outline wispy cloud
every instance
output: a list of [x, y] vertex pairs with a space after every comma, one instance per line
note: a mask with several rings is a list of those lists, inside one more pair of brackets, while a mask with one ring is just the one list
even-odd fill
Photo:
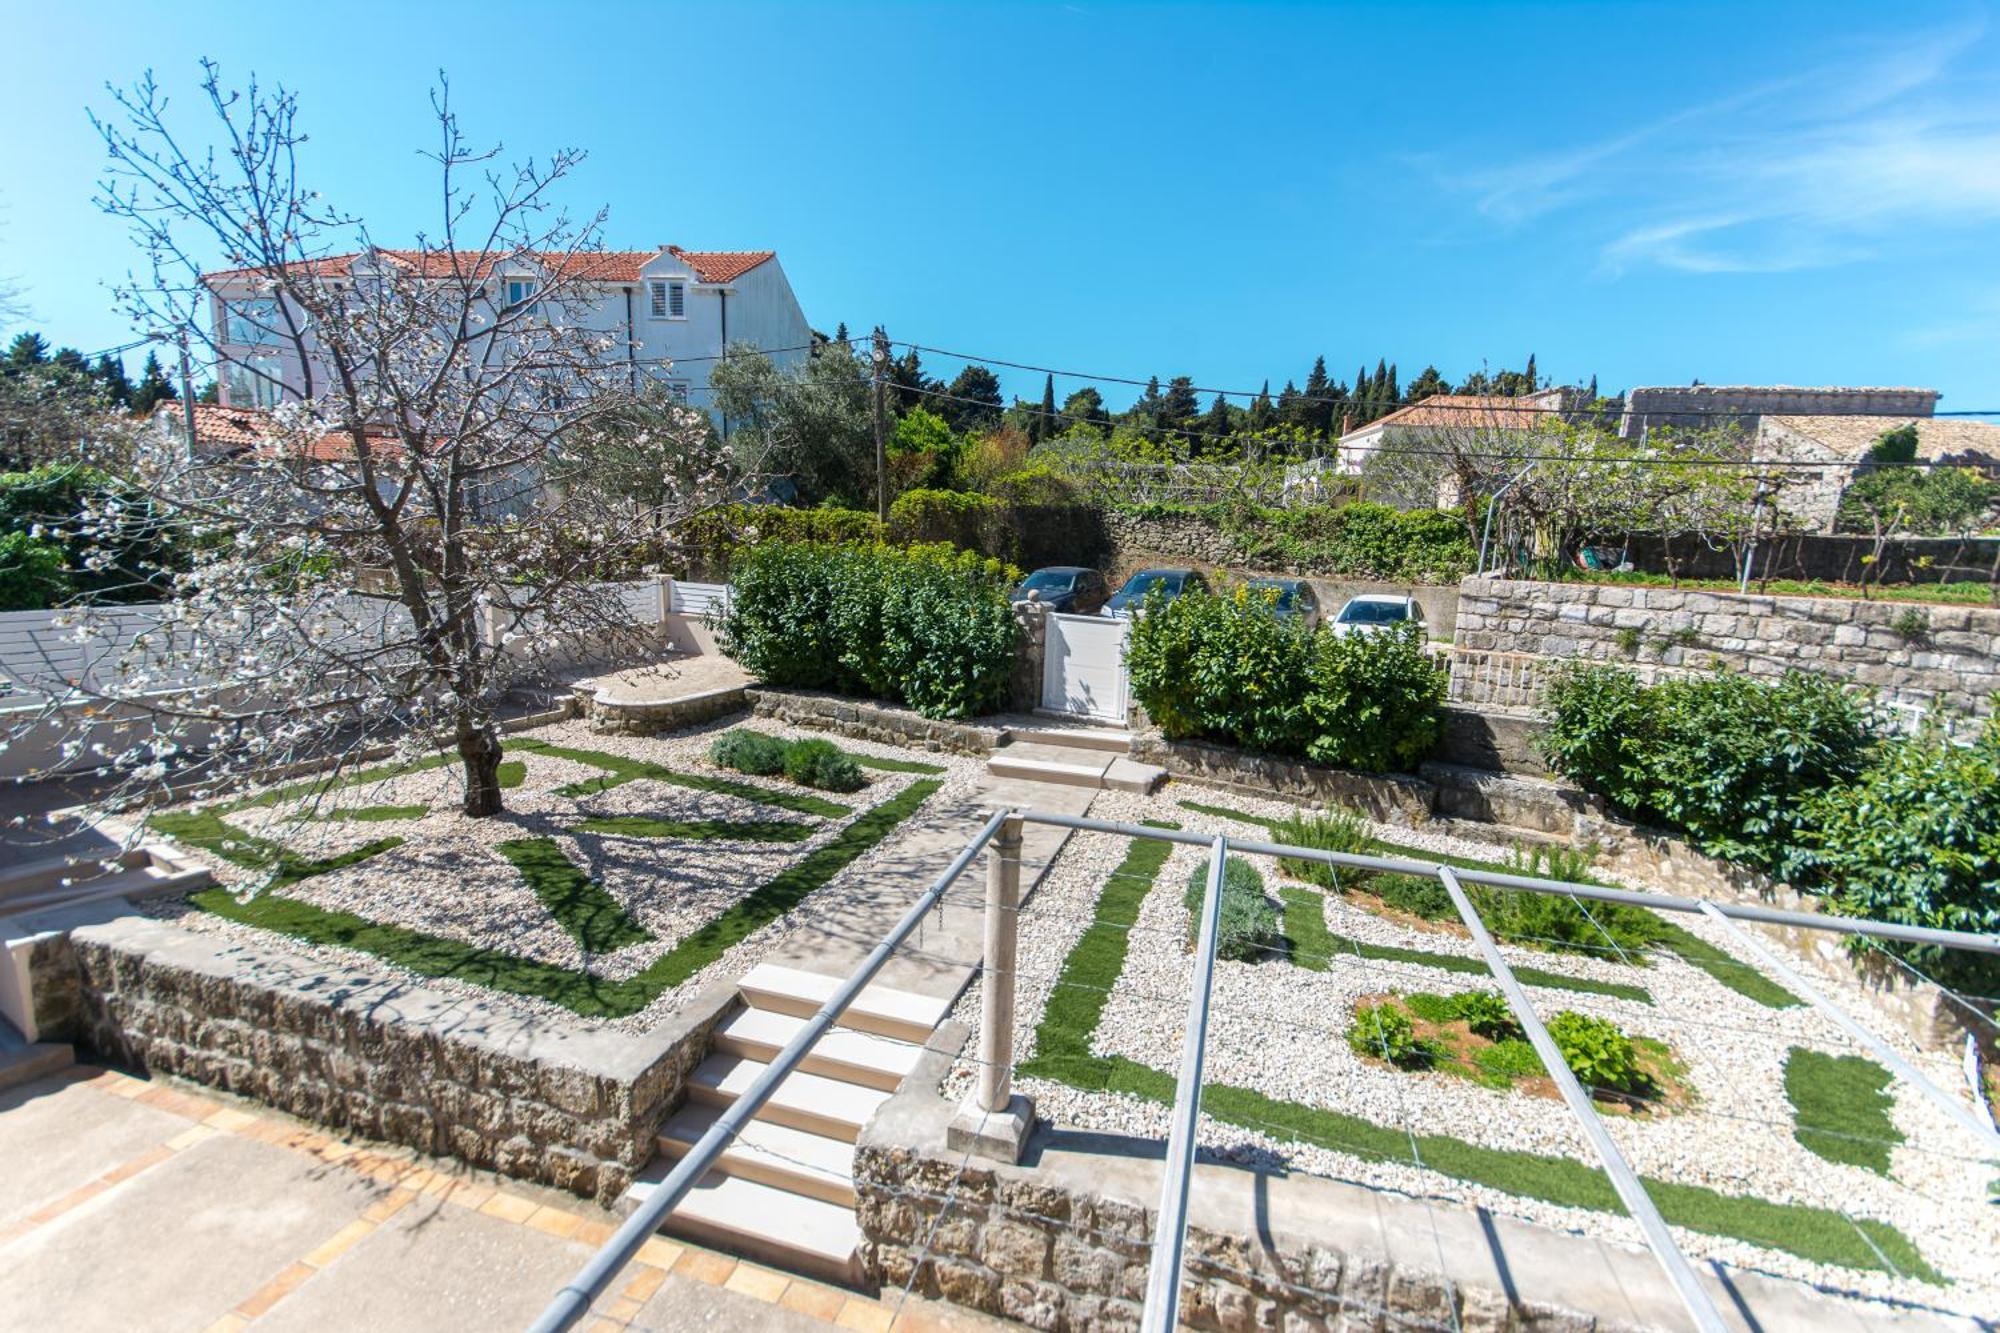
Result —
[[1481, 215], [1504, 228], [1573, 217], [1584, 227], [1608, 273], [1649, 265], [1699, 273], [1787, 271], [1851, 262], [1939, 229], [2000, 222], [2000, 84], [1971, 57], [1987, 34], [1975, 23], [1830, 54], [1792, 73], [1579, 144], [1449, 177], [1445, 184], [1469, 198]]

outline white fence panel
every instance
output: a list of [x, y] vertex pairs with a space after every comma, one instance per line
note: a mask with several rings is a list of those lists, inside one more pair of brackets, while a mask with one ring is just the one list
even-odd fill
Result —
[[729, 589], [726, 584], [677, 582], [672, 585], [672, 612], [692, 616], [722, 615], [726, 613], [729, 605]]
[[1052, 613], [1047, 616], [1043, 671], [1042, 708], [1120, 725], [1126, 722], [1128, 682], [1124, 653], [1129, 622], [1101, 617]]

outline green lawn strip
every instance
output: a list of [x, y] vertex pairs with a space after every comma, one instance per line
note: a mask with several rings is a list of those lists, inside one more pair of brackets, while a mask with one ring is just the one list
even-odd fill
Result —
[[[1292, 963], [1313, 970], [1327, 970], [1330, 959], [1345, 954], [1367, 959], [1417, 964], [1451, 972], [1491, 977], [1491, 971], [1481, 959], [1399, 947], [1371, 944], [1331, 932], [1325, 925], [1323, 900], [1315, 890], [1289, 884], [1278, 889], [1284, 908], [1284, 931], [1292, 946]], [[1640, 986], [1574, 977], [1537, 968], [1517, 965], [1512, 968], [1516, 978], [1528, 985], [1625, 999], [1652, 1004], [1651, 992]]]
[[799, 813], [837, 819], [853, 813], [852, 808], [815, 796], [791, 793], [721, 778], [684, 773], [652, 763], [600, 751], [568, 747], [533, 740], [514, 742], [513, 749], [571, 760], [604, 770], [604, 776], [556, 787], [555, 794], [574, 797], [590, 796], [634, 780], [647, 779], [699, 791], [732, 796]]
[[[1658, 945], [1700, 970], [1725, 987], [1765, 1007], [1779, 1009], [1798, 1006], [1803, 1002], [1751, 965], [1740, 961], [1657, 912], [1666, 937]], [[1439, 862], [1461, 869], [1483, 870], [1504, 873], [1520, 873], [1502, 862], [1456, 856], [1412, 847], [1381, 839], [1371, 839], [1371, 849], [1386, 854]], [[1225, 807], [1183, 800], [1178, 803], [1188, 810], [1271, 828], [1281, 821]]]
[[[379, 766], [348, 775], [330, 786], [315, 782], [298, 783], [218, 807], [216, 812], [225, 814], [241, 809], [273, 806], [292, 799], [319, 798], [338, 790], [396, 778], [441, 767], [460, 758], [455, 751], [444, 751], [407, 764]], [[319, 821], [377, 822], [422, 818], [431, 811], [427, 804], [407, 804], [316, 810], [301, 817]], [[523, 761], [503, 761], [497, 768], [498, 785], [504, 790], [518, 789], [525, 782], [526, 766]]]
[[408, 805], [391, 805], [333, 809], [315, 814], [312, 818], [320, 822], [388, 822], [423, 818], [429, 814], [430, 806], [422, 804]]
[[549, 1000], [586, 1017], [620, 1018], [638, 1012], [752, 930], [783, 913], [880, 841], [943, 784], [925, 779], [847, 825], [834, 840], [775, 877], [736, 906], [700, 930], [642, 972], [624, 981], [606, 981], [591, 974], [361, 918], [267, 892], [241, 903], [225, 889], [203, 890], [192, 897], [197, 905], [220, 916], [311, 942], [366, 951], [420, 975], [467, 981], [501, 991]]
[[148, 828], [186, 846], [205, 851], [248, 870], [272, 872], [266, 887], [277, 888], [350, 866], [400, 845], [405, 841], [399, 835], [378, 839], [344, 853], [324, 858], [305, 858], [270, 840], [242, 832], [224, 823], [216, 809], [154, 812], [146, 819]]
[[1890, 1119], [1893, 1099], [1888, 1090], [1892, 1077], [1888, 1070], [1861, 1056], [1833, 1056], [1797, 1046], [1790, 1048], [1784, 1071], [1784, 1087], [1795, 1114], [1794, 1138], [1805, 1148], [1826, 1160], [1862, 1167], [1885, 1177], [1890, 1175], [1892, 1147], [1906, 1138]]
[[571, 827], [579, 831], [648, 838], [670, 838], [692, 840], [732, 840], [774, 842], [797, 842], [807, 840], [814, 832], [814, 825], [789, 821], [732, 821], [717, 819], [676, 820], [634, 816], [610, 816], [580, 820]]
[[[1101, 892], [1095, 919], [1072, 949], [1038, 1027], [1036, 1055], [1019, 1067], [1021, 1075], [1052, 1079], [1084, 1090], [1116, 1092], [1170, 1105], [1176, 1086], [1172, 1076], [1122, 1057], [1096, 1057], [1089, 1054], [1094, 1030], [1126, 957], [1126, 930], [1158, 872], [1141, 863], [1131, 875], [1123, 864]], [[1891, 1271], [1943, 1284], [1907, 1238], [1891, 1225], [1826, 1209], [1786, 1204], [1649, 1179], [1645, 1187], [1670, 1223], [1858, 1270]], [[1599, 1169], [1571, 1159], [1483, 1147], [1444, 1136], [1426, 1135], [1416, 1138], [1422, 1165], [1441, 1174], [1521, 1196], [1597, 1211], [1623, 1212], [1615, 1191]], [[1229, 1123], [1376, 1160], [1408, 1161], [1410, 1140], [1405, 1130], [1224, 1084], [1203, 1084], [1203, 1110]], [[1294, 924], [1295, 903], [1287, 899], [1287, 930]], [[1575, 986], [1574, 979], [1548, 974], [1556, 983]], [[1483, 963], [1456, 959], [1483, 973]], [[1430, 962], [1433, 955], [1404, 960]]]
[[[913, 773], [935, 775], [945, 772], [944, 766], [927, 762], [871, 755], [844, 749], [840, 751], [861, 767], [879, 771]], [[765, 737], [771, 734], [751, 727], [742, 727], [736, 729]], [[769, 737], [788, 745], [795, 742], [787, 742], [777, 737]]]
[[540, 837], [508, 840], [497, 845], [496, 850], [516, 867], [539, 901], [589, 955], [605, 954], [653, 938], [605, 889], [576, 866], [552, 838]]

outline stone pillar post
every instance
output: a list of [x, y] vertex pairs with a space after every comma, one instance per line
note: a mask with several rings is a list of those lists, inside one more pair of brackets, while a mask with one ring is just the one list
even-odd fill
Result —
[[956, 1113], [947, 1133], [949, 1148], [1017, 1163], [1035, 1118], [1032, 1100], [1013, 1093], [1015, 975], [1020, 901], [1022, 822], [1018, 817], [1005, 820], [988, 848], [983, 952], [981, 1024], [976, 1047], [980, 1064], [973, 1093]]

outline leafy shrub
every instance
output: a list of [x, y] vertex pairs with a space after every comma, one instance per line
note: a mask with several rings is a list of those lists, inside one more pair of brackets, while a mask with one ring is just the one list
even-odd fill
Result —
[[1507, 1000], [1499, 993], [1484, 991], [1465, 991], [1451, 997], [1454, 1017], [1467, 1023], [1472, 1032], [1491, 1041], [1522, 1037], [1522, 1029]]
[[897, 497], [889, 511], [889, 531], [891, 540], [901, 543], [949, 543], [958, 547], [1008, 559], [1015, 557], [1018, 545], [1007, 504], [982, 494], [936, 489], [912, 489]]
[[763, 733], [737, 728], [724, 733], [712, 742], [709, 752], [711, 760], [720, 766], [748, 774], [766, 776], [778, 773], [785, 768], [788, 746], [784, 740]]
[[[1313, 813], [1298, 811], [1270, 826], [1272, 840], [1284, 844], [1339, 853], [1363, 853], [1371, 842], [1366, 823], [1361, 817], [1339, 806]], [[1282, 858], [1279, 863], [1283, 871], [1294, 878], [1328, 889], [1336, 889], [1354, 880], [1360, 872], [1349, 868], [1296, 858]]]
[[[1469, 890], [1488, 928], [1500, 938], [1556, 951], [1600, 955], [1623, 955], [1636, 961], [1648, 950], [1665, 942], [1673, 932], [1659, 916], [1644, 908], [1615, 903], [1585, 902], [1553, 893], [1476, 888]], [[1510, 851], [1506, 864], [1512, 874], [1577, 883], [1589, 883], [1590, 855], [1577, 849], [1539, 845], [1525, 849], [1518, 844]]]
[[[187, 568], [189, 556], [178, 529], [130, 484], [96, 468], [51, 463], [27, 472], [0, 473], [0, 532], [19, 539], [0, 549], [0, 581], [7, 583], [8, 609], [43, 609], [65, 596], [84, 595], [97, 602], [134, 603], [158, 601], [168, 593], [174, 571]], [[61, 588], [49, 579], [47, 547], [57, 550]], [[47, 600], [22, 606], [14, 603], [38, 590], [50, 594]], [[105, 514], [94, 522], [85, 513], [94, 508]]]
[[866, 781], [856, 762], [828, 740], [815, 738], [793, 742], [785, 748], [782, 759], [784, 772], [791, 780], [805, 786], [838, 792], [851, 792], [859, 789]]
[[[1971, 746], [1953, 745], [1936, 727], [1879, 746], [1873, 761], [1852, 783], [1813, 794], [1804, 804], [1803, 831], [1812, 884], [1829, 895], [1835, 909], [1844, 914], [1901, 923], [1986, 933], [2000, 929], [2000, 722], [1991, 721]], [[1988, 994], [2000, 993], [2000, 960], [1991, 955], [1899, 945], [1889, 946], [1943, 982]]]
[[1442, 1024], [1454, 1021], [1457, 1017], [1456, 997], [1427, 992], [1413, 992], [1402, 997], [1402, 1004], [1416, 1017], [1435, 1024]]
[[733, 571], [733, 598], [722, 628], [722, 648], [771, 685], [816, 689], [904, 703], [929, 718], [961, 718], [999, 709], [1007, 698], [1019, 630], [1006, 597], [1019, 572], [1006, 565], [943, 547], [838, 546], [820, 543], [766, 542], [737, 554]]
[[1687, 832], [1704, 851], [1786, 877], [1799, 871], [1804, 802], [1810, 794], [1854, 777], [1875, 738], [1864, 705], [1827, 677], [1792, 671], [1769, 685], [1729, 672], [1642, 685], [1634, 673], [1618, 666], [1576, 665], [1559, 672], [1544, 697], [1551, 725], [1538, 742], [1555, 770], [1602, 796], [1630, 817]]
[[1634, 1044], [1619, 1027], [1609, 1020], [1565, 1010], [1554, 1015], [1547, 1023], [1548, 1030], [1570, 1069], [1587, 1088], [1606, 1089], [1638, 1094], [1651, 1090], [1651, 1081], [1639, 1065]]
[[1432, 1045], [1417, 1038], [1410, 1016], [1394, 1003], [1385, 1002], [1380, 1004], [1357, 1006], [1353, 1023], [1347, 1033], [1347, 1041], [1354, 1052], [1365, 1057], [1385, 1060], [1399, 1067], [1410, 1068], [1427, 1066], [1435, 1059], [1436, 1051]]
[[1319, 763], [1371, 771], [1404, 771], [1430, 754], [1441, 732], [1446, 677], [1425, 648], [1421, 630], [1410, 624], [1385, 633], [1339, 637], [1329, 629], [1308, 632], [1298, 620], [1275, 617], [1240, 589], [1216, 595], [1187, 594], [1151, 608], [1134, 622], [1126, 650], [1133, 694], [1170, 739], [1203, 738], [1274, 754], [1302, 756]]
[[1390, 908], [1427, 920], [1457, 919], [1457, 911], [1442, 883], [1436, 877], [1404, 874], [1383, 874], [1370, 879], [1364, 886]]
[[75, 587], [67, 572], [63, 549], [60, 545], [34, 536], [24, 530], [0, 534], [0, 611], [45, 610], [60, 605], [74, 595]]
[[[1234, 856], [1225, 861], [1216, 954], [1223, 959], [1254, 962], [1277, 954], [1284, 946], [1278, 911], [1265, 895], [1263, 878], [1253, 865]], [[1193, 868], [1184, 900], [1189, 913], [1189, 941], [1197, 939], [1207, 883], [1209, 865], [1204, 861]]]
[[1476, 556], [1461, 514], [1428, 509], [1403, 510], [1387, 504], [1358, 500], [1343, 504], [1296, 509], [1271, 509], [1245, 504], [1204, 507], [1220, 525], [1247, 564], [1266, 567], [1278, 566], [1402, 582], [1451, 583], [1470, 572]]
[[1891, 621], [1889, 628], [1907, 644], [1916, 645], [1927, 641], [1931, 634], [1931, 619], [1928, 614], [1915, 608], [1908, 608], [1898, 613]]
[[1501, 1040], [1473, 1054], [1473, 1064], [1485, 1073], [1510, 1082], [1519, 1078], [1533, 1077], [1546, 1072], [1532, 1045], [1523, 1039], [1516, 1037]]

